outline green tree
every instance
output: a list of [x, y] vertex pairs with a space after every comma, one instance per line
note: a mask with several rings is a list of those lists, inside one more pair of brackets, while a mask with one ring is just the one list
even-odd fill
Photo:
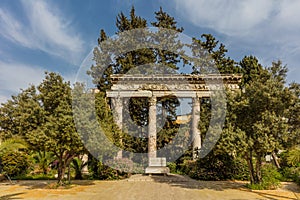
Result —
[[20, 94], [15, 96], [0, 108], [1, 126], [1, 138], [10, 138], [16, 135], [25, 139], [31, 149], [43, 152], [51, 152], [58, 158], [58, 184], [63, 184], [63, 178], [67, 165], [68, 167], [73, 158], [84, 150], [81, 140], [76, 131], [73, 119], [71, 89], [69, 82], [65, 82], [61, 76], [55, 73], [47, 73], [45, 78], [41, 84], [36, 87], [32, 86], [25, 90], [22, 90]]
[[55, 73], [46, 73], [46, 76], [42, 83], [37, 87], [39, 91], [39, 99], [44, 115], [45, 123], [41, 124], [37, 129], [27, 134], [27, 137], [30, 144], [38, 150], [46, 150], [54, 153], [58, 160], [58, 184], [63, 184], [63, 179], [66, 169], [70, 164], [74, 157], [84, 151], [83, 145], [79, 136], [77, 133], [73, 120], [72, 103], [70, 82], [65, 82], [61, 76]]
[[227, 121], [219, 147], [230, 154], [239, 155], [246, 159], [250, 175], [250, 180], [252, 184], [262, 184], [262, 160], [267, 153], [272, 153], [278, 151], [290, 136], [287, 120], [289, 108], [292, 106], [290, 97], [292, 92], [285, 86], [285, 80], [287, 69], [282, 65], [280, 61], [273, 63], [271, 67], [267, 68], [263, 68], [257, 61], [256, 57], [246, 57], [241, 61], [241, 66], [244, 71], [244, 75], [240, 92], [228, 93], [228, 107], [229, 111], [227, 117]]
[[289, 98], [291, 102], [291, 105], [289, 109], [287, 119], [288, 119], [290, 136], [288, 139], [287, 143], [285, 145], [286, 148], [292, 148], [297, 147], [300, 143], [300, 84], [294, 82], [289, 85], [289, 89], [292, 93], [290, 97]]
[[[193, 41], [191, 45], [191, 48], [193, 52], [193, 56], [195, 56], [199, 58], [205, 58], [205, 60], [200, 62], [203, 62], [201, 63], [190, 63], [194, 66], [192, 66], [193, 70], [192, 74], [211, 73], [230, 74], [234, 74], [241, 73], [241, 69], [237, 63], [232, 59], [231, 58], [226, 56], [227, 50], [224, 44], [220, 43], [219, 45], [219, 42], [215, 37], [210, 34], [202, 34], [200, 39], [196, 38], [193, 38]], [[211, 68], [207, 69], [202, 66], [206, 66], [206, 65], [210, 66], [212, 65], [211, 60], [215, 61], [214, 62], [213, 64], [215, 69]], [[216, 69], [219, 71], [205, 71], [203, 70], [214, 70]]]
[[[182, 59], [180, 55], [175, 52], [171, 52], [164, 49], [154, 48], [142, 48], [124, 53], [122, 47], [127, 47], [133, 44], [127, 40], [123, 43], [114, 43], [110, 44], [111, 40], [107, 36], [104, 30], [101, 30], [98, 40], [98, 48], [95, 48], [94, 53], [94, 58], [96, 65], [93, 65], [88, 73], [93, 79], [94, 83], [102, 93], [111, 87], [110, 75], [114, 74], [139, 73], [137, 74], [166, 73], [178, 70], [178, 65]], [[134, 135], [140, 135], [142, 130], [131, 130], [130, 127], [132, 127], [130, 123], [134, 123], [142, 127], [142, 128], [148, 125], [148, 113], [149, 105], [148, 98], [131, 98], [126, 100], [129, 104], [128, 109], [123, 111], [133, 120], [127, 123], [129, 123], [128, 127], [123, 128], [128, 130], [134, 132]], [[136, 16], [134, 7], [133, 6], [128, 17], [121, 12], [117, 17], [116, 24], [117, 29], [116, 33], [123, 33], [130, 30], [148, 27], [147, 22], [143, 17]], [[182, 44], [176, 40], [177, 35], [167, 34], [166, 32], [158, 30], [158, 34], [162, 37], [142, 37], [138, 38], [139, 43], [146, 43], [150, 41], [158, 43], [162, 46], [171, 46], [175, 51], [181, 48]], [[137, 152], [145, 152], [147, 149], [147, 141], [142, 138], [138, 138], [124, 135], [122, 136], [115, 136], [121, 140], [115, 144], [125, 147], [127, 150]], [[170, 29], [180, 32], [182, 32], [183, 28], [177, 28], [177, 22], [169, 15], [160, 8], [159, 12], [155, 12], [156, 21], [151, 23], [154, 27]], [[174, 114], [176, 114], [174, 105], [178, 105], [178, 100], [173, 98], [166, 98], [158, 99], [166, 111], [167, 109], [166, 115], [173, 115], [172, 118], [176, 118]], [[120, 50], [116, 50], [115, 46], [118, 46]], [[145, 66], [141, 68], [137, 68], [137, 66]], [[113, 59], [111, 55], [115, 56]], [[120, 55], [117, 53], [122, 52]], [[147, 34], [151, 36], [151, 33]]]

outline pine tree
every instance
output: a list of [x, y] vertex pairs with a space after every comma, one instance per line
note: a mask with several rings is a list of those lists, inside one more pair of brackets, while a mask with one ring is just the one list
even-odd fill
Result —
[[[110, 75], [115, 74], [135, 74], [135, 73], [147, 75], [153, 73], [174, 73], [178, 68], [178, 64], [182, 58], [175, 52], [183, 46], [176, 40], [177, 34], [164, 35], [167, 33], [158, 29], [158, 34], [162, 37], [138, 38], [138, 42], [144, 43], [154, 40], [162, 46], [167, 45], [176, 51], [172, 52], [162, 49], [150, 48], [133, 50], [128, 52], [123, 53], [112, 59], [110, 55], [117, 55], [113, 52], [109, 52], [103, 44], [109, 39], [102, 29], [98, 41], [98, 48], [94, 52], [94, 60], [96, 61], [96, 65], [91, 67], [91, 69], [88, 73], [93, 77], [93, 80], [99, 90], [104, 92], [111, 87]], [[148, 125], [148, 109], [149, 107], [147, 98], [131, 98], [126, 100], [128, 103], [128, 110], [124, 110], [125, 114], [131, 118], [134, 123], [141, 127], [144, 127]], [[140, 28], [148, 28], [147, 21], [141, 17], [136, 16], [134, 7], [133, 6], [128, 17], [122, 12], [117, 16], [116, 23], [117, 30], [116, 33], [123, 33], [132, 30], [137, 30]], [[154, 26], [160, 28], [171, 29], [178, 32], [182, 32], [183, 28], [177, 28], [177, 24], [173, 17], [169, 15], [161, 9], [155, 13], [157, 22], [150, 23]], [[116, 144], [136, 152], [147, 152], [147, 142], [142, 138], [137, 138], [126, 135], [128, 136], [123, 136], [122, 144]], [[172, 115], [174, 120], [176, 114], [175, 109], [178, 104], [178, 100], [175, 98], [163, 98], [158, 100], [167, 112], [168, 115]], [[131, 125], [129, 121], [129, 124], [127, 128], [134, 135], [139, 135], [142, 130], [130, 129]], [[121, 43], [117, 43], [119, 48], [128, 45]], [[130, 144], [136, 144], [134, 149]], [[155, 65], [164, 66], [161, 68], [155, 66]], [[105, 70], [102, 71], [103, 66], [105, 66]], [[143, 66], [142, 68], [138, 68], [137, 66]], [[98, 76], [102, 73], [101, 77]]]

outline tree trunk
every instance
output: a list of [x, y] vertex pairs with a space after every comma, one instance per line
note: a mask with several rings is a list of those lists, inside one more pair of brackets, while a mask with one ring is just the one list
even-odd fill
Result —
[[63, 181], [66, 169], [66, 167], [70, 165], [70, 163], [75, 156], [76, 155], [72, 155], [69, 153], [65, 153], [65, 156], [61, 155], [59, 158], [58, 175], [58, 185], [63, 185]]
[[272, 152], [272, 157], [274, 161], [276, 167], [279, 169], [281, 168], [276, 155], [275, 152]]
[[261, 158], [262, 158], [261, 154], [259, 154], [257, 155], [256, 168], [256, 184], [260, 184], [262, 181], [262, 177], [261, 170], [262, 162]]
[[65, 171], [65, 162], [63, 160], [62, 155], [59, 159], [58, 170], [58, 182], [57, 184], [61, 186], [62, 184], [63, 186], [63, 182]]
[[253, 177], [255, 177], [253, 164], [252, 157], [252, 151], [250, 151], [248, 155], [248, 153], [244, 154], [246, 155], [246, 159], [247, 163], [250, 176], [250, 184], [254, 184], [255, 182], [255, 178]]
[[70, 162], [68, 165], [68, 184], [70, 184], [71, 183], [70, 178], [71, 180], [70, 175]]

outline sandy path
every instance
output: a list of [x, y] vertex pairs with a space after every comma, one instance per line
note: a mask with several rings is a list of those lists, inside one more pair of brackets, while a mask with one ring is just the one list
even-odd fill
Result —
[[52, 199], [71, 200], [75, 199], [84, 200], [88, 199], [95, 200], [99, 199], [112, 200], [133, 200], [137, 199], [172, 200], [191, 200], [195, 199], [200, 200], [214, 199], [235, 200], [247, 199], [251, 200], [266, 199], [280, 199], [295, 200], [300, 199], [299, 187], [292, 183], [284, 183], [283, 188], [273, 191], [251, 191], [244, 187], [245, 183], [241, 182], [220, 181], [216, 182], [210, 181], [196, 181], [183, 176], [173, 175], [167, 177], [161, 176], [148, 176], [134, 175], [130, 179], [119, 181], [75, 181], [76, 186], [70, 189], [45, 189], [45, 187], [50, 181], [20, 181], [13, 185], [6, 183], [0, 183], [0, 200], [21, 199], [43, 199], [48, 200]]

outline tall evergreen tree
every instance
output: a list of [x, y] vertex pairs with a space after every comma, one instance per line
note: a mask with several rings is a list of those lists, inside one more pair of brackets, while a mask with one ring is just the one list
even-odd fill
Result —
[[288, 118], [288, 112], [292, 105], [290, 97], [292, 92], [284, 85], [286, 74], [286, 67], [281, 65], [281, 62], [274, 62], [270, 68], [262, 68], [255, 57], [245, 57], [242, 62], [242, 67], [246, 73], [244, 77], [243, 85], [240, 92], [233, 93], [229, 93], [228, 100], [228, 107], [229, 111], [227, 118], [226, 126], [223, 133], [219, 147], [230, 154], [242, 156], [247, 161], [249, 170], [251, 183], [262, 184], [262, 175], [261, 171], [263, 158], [268, 153], [277, 152], [287, 140], [290, 136], [288, 129], [288, 123], [286, 119]]
[[[178, 68], [177, 64], [180, 63], [180, 56], [174, 52], [171, 52], [164, 49], [148, 48], [143, 48], [134, 50], [117, 55], [113, 52], [110, 52], [102, 45], [108, 38], [102, 29], [98, 40], [99, 48], [95, 49], [94, 54], [94, 58], [96, 65], [91, 67], [91, 69], [88, 73], [93, 77], [93, 80], [99, 90], [104, 92], [111, 87], [110, 75], [115, 74], [132, 74], [137, 73], [146, 75], [153, 73], [174, 73]], [[148, 109], [149, 107], [147, 98], [131, 98], [127, 100], [129, 109], [124, 111], [131, 118], [133, 122], [142, 127], [148, 126]], [[132, 30], [142, 28], [148, 28], [147, 21], [141, 17], [136, 16], [134, 7], [132, 8], [128, 17], [121, 13], [117, 16], [116, 23], [117, 30], [116, 33], [121, 33]], [[144, 37], [138, 38], [140, 43], [145, 43], [153, 40], [162, 46], [165, 44], [170, 46], [170, 44], [175, 51], [181, 48], [182, 44], [176, 40], [176, 35], [163, 35], [165, 32], [158, 30], [158, 34], [162, 34], [161, 37]], [[180, 28], [177, 28], [175, 19], [161, 9], [156, 13], [156, 22], [151, 23], [154, 27], [169, 29], [180, 32], [184, 29]], [[170, 105], [176, 105], [177, 99], [167, 98], [157, 99], [166, 111], [168, 115], [176, 115], [175, 107]], [[127, 137], [127, 141], [121, 140], [125, 143], [135, 143], [134, 140], [138, 140], [141, 145], [148, 145], [142, 138]], [[129, 123], [128, 131], [135, 132], [134, 135], [138, 135], [143, 130], [130, 129], [131, 125]], [[143, 152], [148, 148], [143, 147], [135, 149], [144, 149]], [[156, 68], [155, 65], [164, 66], [161, 68]], [[116, 56], [111, 60], [111, 55]], [[103, 62], [103, 57], [108, 58]], [[138, 66], [144, 66], [139, 69]], [[166, 38], [163, 40], [159, 39], [161, 38]], [[103, 71], [100, 70], [104, 67]]]

